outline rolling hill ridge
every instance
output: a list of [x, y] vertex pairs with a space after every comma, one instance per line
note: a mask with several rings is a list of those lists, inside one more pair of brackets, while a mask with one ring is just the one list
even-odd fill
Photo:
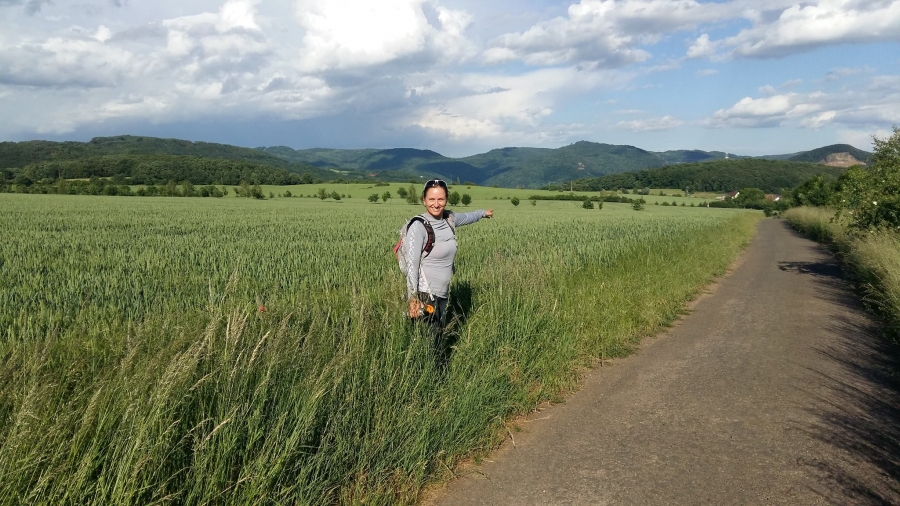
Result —
[[[558, 148], [506, 147], [462, 158], [450, 158], [431, 150], [410, 148], [370, 149], [294, 149], [283, 146], [251, 148], [213, 143], [123, 135], [95, 138], [88, 142], [56, 142], [46, 141], [0, 142], [0, 170], [16, 172], [27, 166], [41, 166], [42, 173], [52, 173], [51, 163], [82, 161], [85, 166], [112, 166], [125, 164], [137, 167], [159, 157], [159, 161], [184, 167], [200, 160], [228, 160], [231, 164], [227, 170], [250, 174], [261, 173], [253, 167], [273, 169], [304, 176], [304, 180], [419, 181], [434, 177], [483, 185], [532, 188], [662, 167], [714, 162], [728, 157], [733, 160], [751, 158], [718, 151], [680, 150], [654, 152], [627, 145], [616, 145], [582, 141]], [[844, 144], [837, 144], [799, 153], [754, 157], [813, 164], [821, 162], [843, 166], [868, 159], [869, 153]], [[172, 173], [184, 174], [186, 170], [180, 169]], [[277, 178], [272, 172], [265, 179]]]

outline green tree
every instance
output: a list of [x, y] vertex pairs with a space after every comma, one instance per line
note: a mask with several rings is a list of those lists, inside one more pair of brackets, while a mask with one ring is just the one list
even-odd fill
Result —
[[513, 197], [510, 201], [514, 206], [518, 206], [520, 202], [518, 198], [519, 197]]
[[317, 193], [318, 198], [320, 198], [320, 200], [325, 200], [329, 195], [326, 189], [324, 188], [320, 188]]
[[399, 187], [396, 192], [399, 198], [406, 199], [408, 196], [408, 192], [406, 188], [402, 187]]
[[410, 204], [418, 204], [418, 195], [415, 186], [411, 184], [407, 190], [406, 202]]
[[892, 135], [885, 139], [874, 138], [875, 151], [868, 161], [869, 165], [868, 170], [858, 166], [849, 168], [838, 181], [839, 190], [834, 200], [840, 214], [848, 214], [851, 226], [860, 229], [900, 228], [900, 128], [894, 126]]
[[381, 196], [382, 201], [386, 203], [388, 200], [392, 198], [390, 191], [385, 191]]
[[799, 205], [814, 206], [825, 206], [830, 205], [834, 197], [836, 181], [827, 176], [819, 175], [808, 180], [799, 185], [791, 192], [791, 196], [795, 203]]
[[373, 193], [368, 197], [368, 201], [374, 203], [375, 203], [379, 200], [379, 196], [377, 193]]
[[594, 209], [594, 205], [592, 201], [588, 198], [585, 198], [582, 203], [582, 208], [587, 209]]
[[765, 199], [765, 193], [761, 190], [757, 188], [744, 188], [740, 190], [738, 197], [734, 201], [742, 207], [749, 208], [760, 208], [766, 200]]
[[166, 196], [179, 196], [179, 192], [177, 187], [177, 183], [173, 180], [169, 180], [165, 187], [164, 194]]
[[642, 201], [636, 201], [632, 203], [632, 209], [636, 211], [642, 211], [644, 208], [643, 203], [640, 202]]
[[[532, 206], [536, 206], [536, 199], [532, 198], [531, 200], [530, 198], [530, 202]], [[601, 205], [602, 207], [602, 203], [601, 201]]]
[[291, 192], [288, 190], [284, 192], [284, 197], [285, 197], [289, 198], [293, 196]]
[[472, 199], [470, 195], [466, 193], [467, 194], [463, 194], [461, 198], [461, 202], [463, 206], [468, 206], [472, 201]]
[[451, 205], [455, 206], [460, 203], [461, 198], [460, 194], [455, 191], [451, 193], [450, 194], [448, 198], [448, 203]]

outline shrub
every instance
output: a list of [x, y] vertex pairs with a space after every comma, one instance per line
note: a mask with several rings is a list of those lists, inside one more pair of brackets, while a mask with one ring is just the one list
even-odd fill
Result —
[[463, 206], [468, 206], [472, 201], [471, 196], [468, 194], [463, 194], [461, 198], [461, 202]]
[[644, 208], [643, 204], [639, 201], [635, 201], [632, 205], [632, 209], [636, 211], [642, 211]]
[[451, 193], [450, 194], [448, 198], [448, 203], [451, 205], [455, 206], [460, 203], [461, 198], [460, 194], [455, 191]]
[[587, 209], [594, 209], [594, 205], [592, 201], [591, 200], [586, 198], [582, 203], [582, 208]]
[[368, 201], [374, 203], [378, 201], [379, 200], [379, 196], [377, 193], [373, 193], [368, 197]]
[[510, 201], [514, 206], [518, 206], [520, 202], [518, 198], [517, 197], [513, 197]]
[[840, 214], [849, 216], [849, 226], [858, 229], [870, 229], [887, 228], [900, 229], [900, 128], [894, 127], [892, 136], [886, 139], [874, 138], [875, 148], [874, 153], [869, 160], [870, 165], [868, 169], [857, 166], [849, 168], [841, 177], [838, 183], [839, 191], [834, 200]]

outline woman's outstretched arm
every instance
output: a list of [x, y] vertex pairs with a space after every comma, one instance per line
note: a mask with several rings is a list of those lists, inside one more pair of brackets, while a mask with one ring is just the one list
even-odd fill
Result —
[[453, 212], [456, 227], [457, 227], [474, 223], [485, 217], [492, 218], [492, 210], [477, 210], [472, 212], [460, 213]]

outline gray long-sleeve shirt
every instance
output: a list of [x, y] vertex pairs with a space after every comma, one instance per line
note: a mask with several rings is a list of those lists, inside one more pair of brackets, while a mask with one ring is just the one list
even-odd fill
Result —
[[[405, 255], [407, 262], [407, 287], [408, 297], [412, 298], [417, 291], [428, 293], [436, 297], [447, 297], [449, 289], [457, 247], [456, 237], [447, 220], [435, 218], [427, 213], [422, 215], [433, 228], [435, 237], [433, 249], [428, 256], [422, 258], [422, 253], [427, 236], [425, 226], [419, 222], [413, 222], [407, 231], [404, 239]], [[484, 209], [466, 213], [447, 212], [452, 215], [457, 228], [477, 221], [486, 216]]]

